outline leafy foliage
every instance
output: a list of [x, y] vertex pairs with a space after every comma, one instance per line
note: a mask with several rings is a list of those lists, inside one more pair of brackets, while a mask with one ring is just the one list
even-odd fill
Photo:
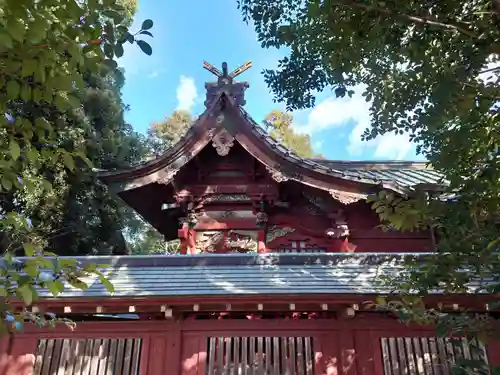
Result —
[[[359, 89], [371, 105], [371, 124], [362, 137], [369, 139], [388, 132], [407, 133], [418, 145], [418, 149], [443, 176], [444, 188], [422, 186], [404, 196], [395, 196], [386, 192], [376, 198], [374, 207], [384, 221], [399, 230], [431, 229], [435, 239], [437, 254], [418, 267], [412, 268], [412, 276], [401, 284], [421, 293], [438, 288], [450, 291], [463, 290], [470, 279], [488, 274], [499, 275], [498, 236], [498, 214], [500, 207], [500, 129], [498, 116], [499, 78], [500, 7], [498, 1], [422, 1], [392, 2], [346, 0], [290, 2], [286, 0], [270, 3], [263, 0], [239, 0], [244, 19], [253, 21], [259, 39], [264, 47], [286, 47], [291, 53], [279, 62], [278, 70], [264, 70], [265, 79], [278, 100], [286, 103], [289, 109], [298, 109], [314, 106], [314, 92], [331, 87], [337, 97], [349, 96]], [[490, 291], [497, 294], [500, 290], [499, 286], [491, 286]]]
[[272, 110], [265, 118], [263, 122], [264, 127], [266, 128], [272, 138], [281, 143], [286, 147], [302, 157], [313, 157], [313, 150], [309, 136], [304, 134], [296, 133], [292, 127], [293, 121], [293, 117], [290, 113], [277, 110]]
[[[88, 274], [97, 274], [105, 286], [112, 292], [112, 286], [96, 266], [81, 267], [77, 264], [63, 264], [49, 260], [45, 256], [55, 254], [44, 251], [43, 242], [32, 236], [33, 224], [22, 209], [29, 206], [29, 196], [55, 196], [53, 185], [82, 168], [91, 168], [91, 162], [87, 156], [87, 138], [89, 129], [82, 100], [88, 93], [90, 77], [105, 76], [111, 73], [119, 77], [115, 58], [123, 55], [123, 43], [141, 43], [140, 49], [150, 53], [145, 41], [135, 39], [142, 30], [132, 35], [128, 29], [127, 8], [116, 2], [107, 0], [79, 2], [74, 0], [25, 2], [6, 0], [0, 6], [0, 123], [0, 179], [2, 196], [8, 198], [1, 202], [0, 231], [10, 234], [4, 244], [4, 258], [0, 270], [3, 276], [1, 284], [5, 300], [19, 299], [29, 306], [37, 297], [35, 286], [45, 286], [56, 295], [63, 281], [80, 288], [86, 288], [82, 278]], [[12, 255], [20, 244], [30, 259], [20, 264]], [[13, 199], [17, 194], [23, 194], [26, 205], [19, 204], [19, 200]], [[1, 313], [9, 312], [10, 304], [2, 304]], [[16, 317], [19, 324], [26, 314], [21, 314]], [[10, 324], [4, 328], [17, 328], [18, 324]], [[146, 25], [149, 29], [153, 26], [150, 20]], [[33, 241], [24, 241], [33, 237]]]
[[151, 123], [148, 133], [149, 137], [155, 145], [155, 152], [160, 153], [175, 144], [186, 132], [195, 120], [189, 111], [183, 110], [174, 110], [172, 114], [161, 121]]

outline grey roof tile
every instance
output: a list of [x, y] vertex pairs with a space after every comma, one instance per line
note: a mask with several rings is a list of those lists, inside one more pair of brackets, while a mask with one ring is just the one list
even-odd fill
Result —
[[[226, 254], [221, 256], [212, 254], [202, 254], [193, 256], [107, 257], [82, 257], [76, 258], [83, 263], [111, 264], [109, 278], [115, 289], [114, 297], [150, 297], [246, 295], [324, 294], [328, 295], [343, 294], [386, 294], [392, 292], [377, 283], [379, 276], [396, 276], [403, 268], [403, 255], [399, 254], [370, 253], [350, 254], [313, 254]], [[68, 288], [58, 297], [105, 297], [110, 295], [101, 284], [93, 278], [86, 279], [89, 287], [86, 291]], [[40, 297], [52, 297], [47, 290], [39, 290]], [[474, 283], [470, 288], [477, 288], [479, 284]]]

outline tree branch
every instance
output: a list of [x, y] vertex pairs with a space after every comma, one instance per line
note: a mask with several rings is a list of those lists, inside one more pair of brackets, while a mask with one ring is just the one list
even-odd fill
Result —
[[439, 22], [428, 17], [424, 16], [414, 16], [403, 13], [395, 12], [391, 10], [371, 5], [348, 0], [338, 0], [339, 5], [372, 11], [380, 13], [389, 16], [420, 24], [426, 24], [440, 27], [448, 30], [457, 31], [472, 38], [477, 38], [477, 35], [473, 32], [463, 28], [456, 25]]

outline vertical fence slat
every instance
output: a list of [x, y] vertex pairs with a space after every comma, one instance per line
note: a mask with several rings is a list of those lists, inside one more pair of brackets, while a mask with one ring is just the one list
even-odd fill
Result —
[[108, 339], [103, 339], [103, 341], [99, 351], [99, 358], [98, 375], [106, 375], [107, 367], [107, 360], [109, 356], [109, 348], [110, 340]]
[[51, 365], [51, 360], [53, 355], [54, 341], [56, 340], [50, 339], [46, 341], [46, 348], [43, 360], [43, 365], [41, 369], [40, 375], [49, 375], [49, 373]]
[[254, 349], [256, 349], [255, 345], [256, 339], [255, 337], [249, 337], [249, 366], [250, 364], [249, 371], [249, 375], [255, 375], [256, 370], [255, 369], [257, 365], [256, 350]]
[[312, 357], [313, 352], [312, 341], [311, 337], [304, 337], [305, 360], [305, 365], [306, 375], [313, 375], [313, 355]]
[[58, 375], [64, 375], [66, 372], [66, 368], [70, 360], [71, 340], [67, 339], [61, 340], [62, 342], [61, 353], [57, 371], [53, 374]]
[[124, 345], [124, 351], [123, 366], [123, 370], [122, 374], [125, 375], [130, 375], [130, 369], [131, 361], [133, 346], [133, 339], [126, 339]]
[[296, 356], [295, 343], [295, 339], [294, 337], [290, 337], [289, 340], [290, 366], [290, 371], [292, 375], [296, 374]]
[[37, 353], [34, 368], [33, 375], [40, 375], [43, 364], [43, 360], [45, 355], [47, 340], [43, 340], [39, 340], [39, 341], [37, 349]]
[[[458, 339], [429, 337], [381, 337], [380, 342], [383, 365], [383, 375], [450, 375], [453, 364], [462, 359], [469, 359], [475, 356], [472, 354], [474, 342], [463, 338]], [[482, 351], [482, 359], [487, 360], [486, 353]], [[484, 350], [484, 345], [479, 345], [480, 350]]]
[[288, 348], [287, 341], [286, 337], [282, 337], [281, 340], [281, 355], [282, 371], [283, 375], [292, 375], [290, 372], [289, 361]]
[[140, 362], [141, 358], [142, 344], [142, 339], [134, 339], [132, 340], [133, 344], [133, 349], [131, 365], [130, 375], [139, 375]]
[[93, 344], [91, 356], [90, 370], [89, 373], [91, 375], [97, 375], [98, 373], [99, 357], [99, 352], [102, 344], [102, 340], [100, 339], [95, 339]]

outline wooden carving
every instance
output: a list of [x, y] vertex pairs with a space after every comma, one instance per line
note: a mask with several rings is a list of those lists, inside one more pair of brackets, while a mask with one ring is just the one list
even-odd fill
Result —
[[329, 192], [332, 197], [336, 200], [346, 205], [348, 205], [357, 202], [361, 200], [365, 200], [368, 196], [365, 194], [359, 193], [347, 192], [340, 190], [334, 189], [330, 189]]
[[290, 227], [279, 227], [275, 225], [274, 224], [267, 232], [266, 239], [266, 243], [268, 244], [274, 240], [278, 238], [286, 236], [286, 235], [295, 231], [295, 229]]
[[272, 179], [279, 183], [284, 182], [288, 180], [288, 177], [283, 174], [283, 173], [279, 171], [266, 166], [267, 171], [270, 173]]
[[172, 181], [175, 176], [179, 171], [179, 169], [177, 168], [173, 168], [168, 166], [164, 169], [165, 175], [158, 180], [157, 179], [157, 183], [167, 185]]
[[228, 133], [226, 129], [223, 129], [213, 137], [212, 141], [212, 145], [215, 147], [217, 154], [221, 156], [225, 156], [229, 154], [230, 149], [234, 144], [234, 137]]
[[196, 247], [199, 252], [257, 252], [258, 246], [257, 234], [256, 231], [240, 230], [230, 230], [226, 232], [219, 230], [215, 230], [211, 231], [197, 231]]

